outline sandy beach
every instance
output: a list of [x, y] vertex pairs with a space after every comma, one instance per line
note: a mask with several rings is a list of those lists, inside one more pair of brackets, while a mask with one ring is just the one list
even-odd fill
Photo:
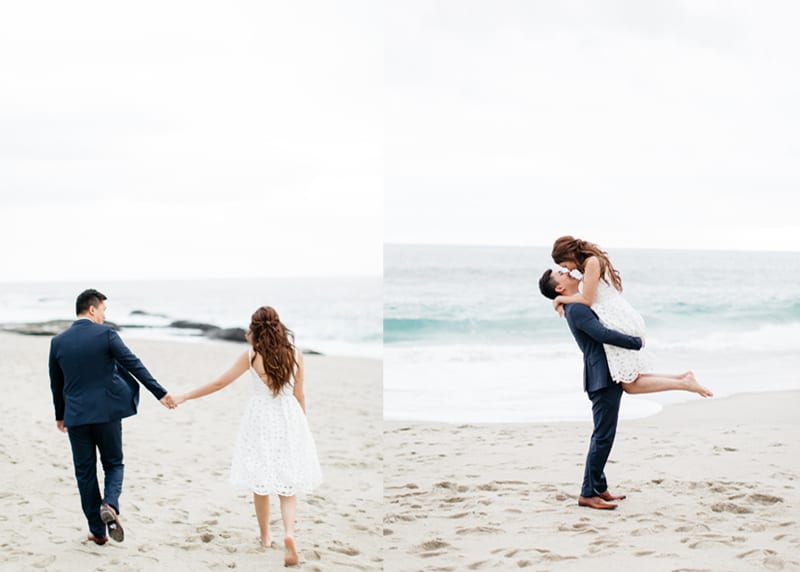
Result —
[[800, 570], [800, 391], [746, 394], [672, 405], [653, 417], [621, 422], [606, 472], [612, 492], [628, 494], [615, 511], [599, 511], [576, 506], [591, 427], [588, 423], [454, 425], [410, 422], [387, 422], [384, 426], [385, 480], [384, 569], [388, 571], [535, 570], [633, 570], [678, 571]]
[[[2, 387], [0, 438], [0, 568], [12, 570], [36, 569], [57, 571], [250, 570], [283, 570], [283, 548], [275, 544], [273, 550], [261, 550], [251, 493], [234, 490], [228, 483], [229, 462], [240, 417], [251, 391], [246, 375], [222, 391], [169, 412], [142, 387], [139, 415], [123, 421], [126, 472], [120, 512], [126, 534], [125, 542], [97, 546], [86, 541], [87, 528], [80, 506], [67, 436], [56, 431], [47, 368], [49, 338], [0, 333], [0, 383]], [[314, 494], [298, 498], [297, 537], [303, 571], [376, 570], [382, 569], [381, 540], [382, 493], [381, 452], [381, 360], [306, 355], [306, 397], [309, 422], [317, 444], [325, 481]], [[129, 339], [121, 332], [124, 340], [168, 391], [176, 394], [217, 377], [247, 347], [243, 344], [205, 341], [194, 343]], [[270, 519], [273, 537], [282, 541], [283, 533], [277, 500], [272, 498]]]

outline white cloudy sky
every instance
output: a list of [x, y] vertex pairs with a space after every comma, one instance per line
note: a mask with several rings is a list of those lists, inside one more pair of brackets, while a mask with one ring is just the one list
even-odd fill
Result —
[[88, 278], [149, 278], [298, 275], [379, 275], [382, 270], [383, 194], [383, 6], [365, 1], [191, 2], [9, 2], [0, 7], [0, 242], [3, 246], [0, 280], [58, 280]]
[[549, 244], [559, 235], [572, 234], [609, 246], [681, 248], [800, 250], [800, 225], [795, 204], [800, 188], [800, 37], [797, 33], [800, 5], [794, 2], [719, 1], [534, 1], [414, 0], [387, 4], [385, 77], [386, 87], [385, 239], [390, 243]]

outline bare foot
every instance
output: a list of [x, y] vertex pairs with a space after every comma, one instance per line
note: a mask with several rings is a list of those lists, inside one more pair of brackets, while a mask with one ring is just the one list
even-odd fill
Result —
[[266, 549], [268, 549], [272, 547], [272, 540], [271, 536], [261, 537], [261, 546]]
[[284, 537], [285, 550], [286, 550], [285, 554], [284, 565], [285, 567], [298, 565], [299, 561], [299, 556], [295, 544], [293, 537], [289, 536]]
[[692, 371], [689, 371], [685, 376], [688, 386], [688, 390], [696, 393], [704, 397], [712, 397], [713, 393], [708, 389], [698, 383]]

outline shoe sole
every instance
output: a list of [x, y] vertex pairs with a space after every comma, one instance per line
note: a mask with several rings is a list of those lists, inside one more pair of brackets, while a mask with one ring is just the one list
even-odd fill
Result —
[[124, 539], [124, 531], [114, 513], [108, 510], [101, 510], [100, 516], [104, 523], [107, 525], [110, 537], [117, 542], [122, 542]]

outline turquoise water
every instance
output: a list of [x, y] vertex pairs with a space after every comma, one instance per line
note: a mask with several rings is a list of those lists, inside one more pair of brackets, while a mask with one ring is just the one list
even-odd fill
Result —
[[[538, 292], [538, 279], [546, 268], [554, 267], [547, 248], [519, 247], [415, 246], [387, 245], [385, 249], [384, 302], [385, 415], [390, 418], [412, 418], [449, 421], [574, 419], [585, 418], [585, 397], [580, 395], [580, 356], [564, 321], [553, 311], [551, 303]], [[656, 371], [675, 374], [693, 368], [721, 395], [747, 391], [800, 387], [798, 377], [800, 349], [800, 253], [712, 252], [620, 249], [608, 252], [623, 278], [624, 296], [641, 312], [648, 326], [647, 343], [656, 360]], [[663, 403], [692, 395], [671, 393], [628, 400], [628, 416], [641, 416], [657, 412]]]
[[[554, 267], [547, 248], [386, 246], [385, 253], [384, 339], [387, 344], [410, 342], [445, 344], [477, 339], [489, 344], [538, 343], [568, 338], [568, 334], [538, 290], [538, 278], [545, 269]], [[623, 276], [624, 295], [643, 315], [653, 335], [674, 339], [736, 329], [753, 329], [766, 324], [800, 324], [800, 253], [764, 253], [643, 250], [613, 250], [613, 261]]]

